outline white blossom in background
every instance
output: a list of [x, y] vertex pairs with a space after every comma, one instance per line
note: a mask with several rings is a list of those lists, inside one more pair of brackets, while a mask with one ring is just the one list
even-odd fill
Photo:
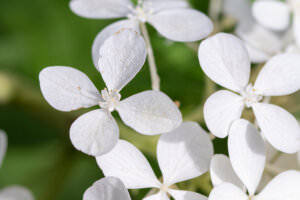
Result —
[[[286, 30], [289, 26], [291, 20], [295, 39], [299, 47], [300, 45], [300, 0], [288, 0], [284, 1], [274, 0], [259, 0], [254, 3], [252, 8], [253, 14], [255, 18], [258, 22], [264, 26], [273, 30], [280, 31]], [[289, 16], [293, 15], [292, 21]]]
[[116, 110], [125, 124], [142, 134], [149, 135], [159, 134], [168, 132], [174, 129], [180, 125], [182, 120], [181, 113], [172, 100], [162, 92], [154, 91], [145, 91], [132, 96], [121, 101], [120, 91], [140, 70], [144, 63], [146, 58], [146, 47], [143, 39], [137, 32], [127, 29], [123, 29], [107, 39], [100, 50], [100, 58], [97, 67], [107, 87], [99, 93], [95, 86], [85, 74], [71, 67], [48, 67], [41, 71], [40, 76], [40, 85], [43, 95], [50, 105], [56, 109], [62, 111], [70, 111], [82, 108], [86, 108], [98, 105], [102, 108], [98, 109], [89, 112], [79, 117], [72, 125], [70, 129], [70, 137], [73, 144], [77, 149], [87, 154], [94, 156], [98, 156], [108, 152], [116, 145], [119, 137], [119, 128], [111, 113]]
[[[16, 186], [11, 186], [1, 189], [0, 190], [0, 200], [34, 200], [34, 198], [31, 192], [27, 189], [21, 186], [14, 185]], [[0, 167], [2, 164], [3, 160], [6, 153], [7, 147], [7, 136], [5, 132], [1, 130], [0, 131]]]
[[115, 22], [104, 29], [98, 34], [94, 42], [92, 50], [94, 63], [97, 64], [99, 57], [99, 50], [105, 40], [114, 33], [123, 28], [131, 28], [139, 31], [139, 24], [148, 22], [162, 35], [170, 40], [186, 42], [190, 42], [200, 40], [209, 35], [213, 29], [213, 25], [210, 19], [202, 13], [194, 9], [190, 8], [186, 0], [140, 0], [137, 6], [133, 5], [130, 0], [72, 0], [70, 3], [71, 10], [78, 15], [83, 17], [95, 19], [121, 18], [126, 17], [126, 19]]
[[280, 34], [270, 30], [264, 27], [257, 23], [252, 14], [252, 6], [249, 0], [223, 0], [224, 7], [224, 11], [225, 15], [229, 16], [235, 19], [237, 23], [235, 33], [243, 40], [248, 51], [251, 62], [256, 63], [260, 63], [265, 62], [275, 55], [282, 51], [286, 44], [285, 38], [285, 34]]
[[249, 84], [250, 72], [251, 67], [248, 54], [243, 42], [233, 35], [222, 33], [216, 35], [207, 39], [201, 43], [199, 50], [199, 58], [202, 69], [212, 80], [220, 85], [233, 91], [223, 90], [216, 92], [208, 98], [204, 106], [204, 115], [205, 121], [210, 131], [217, 137], [223, 138], [228, 135], [230, 126], [234, 120], [239, 119], [245, 107], [252, 109], [263, 135], [268, 142], [278, 150], [288, 153], [294, 153], [300, 150], [300, 127], [295, 117], [281, 107], [271, 104], [263, 102], [264, 97], [275, 96], [288, 95], [293, 93], [300, 89], [300, 58], [298, 54], [280, 54], [270, 59], [263, 68], [259, 74], [254, 85]]
[[83, 200], [131, 200], [130, 196], [124, 184], [118, 178], [112, 177], [107, 177], [101, 179], [93, 184], [91, 187], [86, 190], [83, 196]]
[[263, 139], [258, 133], [254, 126], [245, 120], [238, 120], [233, 123], [229, 137], [229, 160], [226, 156], [220, 155], [215, 155], [212, 160], [210, 171], [214, 187], [209, 196], [209, 200], [281, 200], [285, 199], [290, 200], [298, 200], [300, 197], [300, 192], [299, 188], [300, 182], [300, 172], [291, 170], [284, 172], [272, 179], [264, 189], [257, 194], [257, 188], [261, 179], [265, 164], [266, 157]]
[[147, 160], [139, 150], [131, 144], [123, 140], [121, 140], [111, 152], [97, 158], [97, 163], [102, 170], [105, 176], [112, 176], [117, 177], [122, 180], [126, 187], [130, 189], [151, 188], [156, 188], [160, 191], [158, 193], [144, 198], [146, 200], [165, 200], [169, 199], [168, 195], [170, 195], [176, 200], [206, 200], [207, 198], [203, 195], [188, 191], [173, 189], [171, 185], [200, 176], [208, 170], [213, 153], [213, 147], [208, 135], [197, 123], [191, 122], [185, 122], [177, 129], [169, 133], [160, 136], [157, 146], [157, 155], [158, 163], [162, 173], [162, 183], [158, 180]]

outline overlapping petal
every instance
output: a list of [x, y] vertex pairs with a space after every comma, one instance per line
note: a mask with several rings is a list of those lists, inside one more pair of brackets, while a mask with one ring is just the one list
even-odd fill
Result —
[[175, 200], [207, 200], [207, 196], [206, 198], [205, 196], [198, 193], [189, 191], [185, 191], [179, 190], [169, 189], [168, 192]]
[[208, 199], [211, 200], [246, 200], [250, 199], [248, 197], [241, 189], [234, 185], [230, 183], [222, 183], [214, 188], [211, 192]]
[[184, 122], [180, 127], [169, 133], [165, 134], [161, 136], [158, 142], [157, 149], [157, 156], [158, 162], [164, 178], [164, 184], [171, 185], [183, 181], [194, 178], [203, 174], [208, 170], [213, 153], [213, 146], [208, 135], [197, 123], [191, 122]]
[[224, 87], [230, 89], [234, 91], [239, 92], [248, 84], [250, 75], [250, 62], [248, 54], [246, 49], [242, 41], [236, 37], [230, 34], [223, 33], [219, 33], [202, 42], [199, 49], [199, 58], [200, 64], [203, 70], [209, 78], [210, 78], [215, 82]]
[[117, 124], [111, 115], [111, 114], [106, 111], [101, 109], [96, 109], [98, 110], [91, 111], [79, 117], [72, 125], [70, 129], [70, 137], [71, 141], [75, 148], [89, 155], [95, 156], [99, 156], [108, 152], [116, 145], [119, 138], [119, 129]]
[[103, 44], [100, 49], [100, 56], [97, 69], [98, 68], [106, 85], [109, 90], [120, 90], [130, 81], [131, 81], [140, 70], [144, 64], [146, 59], [146, 53], [147, 55], [146, 46], [144, 40], [140, 34], [133, 30], [129, 29], [121, 29], [106, 40]]
[[258, 196], [253, 199], [256, 200], [281, 200], [285, 199], [290, 200], [298, 200], [300, 195], [299, 184], [300, 186], [300, 172], [291, 170], [282, 173], [275, 177], [264, 189]]
[[229, 157], [233, 168], [235, 172], [247, 188], [250, 195], [254, 194], [259, 183], [265, 166], [266, 158], [266, 154], [263, 139], [257, 131], [255, 127], [246, 120], [241, 119], [236, 121], [231, 125], [228, 141], [228, 145]]
[[12, 186], [5, 188], [1, 190], [0, 191], [0, 199], [7, 200], [34, 200], [33, 194], [26, 188], [19, 186]]
[[214, 155], [211, 162], [210, 170], [210, 174], [211, 180], [214, 186], [227, 182], [227, 183], [231, 183], [240, 188], [241, 189], [243, 189], [244, 185], [234, 171], [232, 167], [232, 165], [228, 157], [224, 155], [220, 154], [216, 154], [218, 155]]
[[118, 178], [125, 184], [126, 188], [132, 189], [139, 188], [150, 188], [154, 187], [159, 188], [161, 184], [157, 179], [149, 163], [142, 153], [134, 146], [128, 142], [123, 140], [119, 140], [118, 144], [108, 153], [102, 156], [96, 158], [98, 164], [101, 169], [106, 177], [113, 176]]
[[99, 19], [97, 18], [113, 18], [124, 17], [128, 15], [130, 11], [130, 6], [134, 6], [133, 5], [130, 0], [72, 0], [70, 3], [70, 7], [73, 12], [82, 17]]
[[280, 54], [270, 59], [263, 68], [259, 74], [255, 83], [254, 88], [265, 96], [276, 96], [287, 95], [295, 92], [300, 89], [300, 58], [299, 54], [293, 53], [286, 53], [284, 54]]
[[297, 153], [300, 149], [300, 129], [298, 121], [288, 112], [282, 108], [278, 106], [270, 104], [260, 103], [256, 103], [258, 104], [253, 105], [253, 110], [259, 126], [261, 129], [264, 136], [269, 142], [275, 148], [286, 153]]
[[262, 25], [268, 28], [278, 31], [284, 30], [288, 27], [289, 23], [290, 15], [290, 11], [289, 6], [285, 3], [280, 1], [274, 0], [259, 0], [254, 3], [252, 9], [254, 18]]
[[214, 135], [221, 138], [225, 138], [228, 134], [231, 123], [235, 120], [240, 118], [244, 107], [244, 104], [241, 96], [235, 94], [229, 91], [221, 90], [211, 95], [206, 101], [204, 108], [204, 118], [208, 128]]
[[160, 34], [171, 40], [184, 42], [188, 42], [200, 40], [207, 36], [211, 33], [213, 29], [213, 25], [210, 19], [202, 13], [193, 9], [185, 8], [175, 8], [173, 9], [167, 9], [152, 15], [149, 17], [148, 22], [154, 26]]
[[146, 10], [152, 10], [153, 13], [156, 13], [160, 11], [177, 8], [188, 8], [189, 6], [188, 2], [185, 0], [144, 0], [143, 8]]
[[97, 89], [87, 76], [78, 70], [70, 67], [61, 67], [58, 66], [54, 67], [48, 67], [42, 70], [39, 75], [40, 85], [41, 90], [44, 97], [51, 106], [58, 110], [63, 111], [70, 111], [75, 110], [81, 108], [85, 108], [97, 105], [101, 98], [101, 97]]
[[92, 53], [93, 61], [95, 66], [98, 66], [98, 62], [100, 57], [100, 49], [103, 44], [105, 41], [107, 39], [115, 33], [121, 30], [122, 29], [131, 29], [137, 32], [139, 32], [139, 24], [137, 20], [130, 20], [126, 19], [128, 20], [121, 20], [111, 24], [112, 25], [109, 25], [100, 31], [100, 32], [96, 37], [93, 43], [92, 49]]
[[169, 198], [165, 192], [158, 192], [157, 194], [151, 195], [147, 197], [143, 198], [143, 200], [169, 200]]
[[173, 101], [169, 97], [163, 93], [158, 91], [145, 91], [132, 96], [120, 102], [117, 108], [116, 108], [120, 115], [123, 122], [138, 132], [142, 134], [148, 135], [152, 135], [164, 133], [171, 131], [176, 128], [180, 125], [182, 121], [182, 117], [180, 112]]
[[100, 180], [94, 183], [91, 187], [86, 190], [83, 196], [83, 200], [129, 200], [131, 199], [129, 194], [125, 186], [118, 178], [112, 177], [109, 177], [101, 179]]

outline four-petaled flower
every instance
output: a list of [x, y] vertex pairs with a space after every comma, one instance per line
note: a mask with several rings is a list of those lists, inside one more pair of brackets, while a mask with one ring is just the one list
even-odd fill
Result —
[[143, 39], [137, 32], [127, 29], [122, 29], [107, 39], [100, 50], [100, 58], [97, 66], [107, 87], [100, 94], [94, 85], [85, 74], [75, 69], [68, 67], [48, 67], [41, 71], [40, 76], [40, 85], [42, 93], [51, 106], [61, 111], [69, 111], [98, 105], [102, 108], [87, 113], [78, 118], [72, 125], [70, 131], [70, 137], [73, 144], [77, 149], [89, 155], [98, 156], [108, 152], [116, 145], [119, 137], [119, 129], [113, 117], [110, 113], [115, 110], [118, 111], [123, 122], [141, 134], [152, 135], [164, 133], [171, 131], [180, 125], [182, 120], [181, 113], [172, 100], [162, 92], [154, 91], [146, 91], [132, 96], [121, 101], [120, 90], [139, 72], [145, 61], [146, 57], [146, 47]]
[[226, 90], [222, 90], [215, 93], [208, 98], [204, 106], [204, 117], [209, 130], [216, 136], [222, 138], [227, 136], [232, 122], [240, 118], [244, 107], [252, 108], [258, 124], [261, 130], [263, 135], [270, 144], [279, 150], [288, 153], [294, 153], [300, 150], [300, 127], [297, 120], [289, 113], [281, 107], [271, 104], [263, 102], [265, 97], [286, 95], [291, 94], [300, 89], [300, 56], [297, 54], [280, 54], [270, 59], [263, 68], [259, 74], [254, 85], [249, 84], [250, 72], [251, 67], [248, 54], [241, 40], [232, 35], [223, 33], [220, 33], [202, 42], [199, 49], [199, 58], [202, 69], [211, 79], [220, 85], [233, 91], [239, 93], [239, 95]]
[[208, 135], [199, 125], [193, 122], [185, 122], [180, 127], [169, 133], [160, 136], [157, 146], [157, 155], [158, 163], [162, 173], [162, 183], [157, 179], [149, 163], [140, 151], [131, 144], [123, 140], [120, 140], [113, 150], [106, 154], [97, 158], [97, 163], [102, 170], [105, 176], [112, 176], [120, 178], [127, 188], [131, 189], [144, 188], [155, 188], [159, 190], [159, 193], [143, 198], [146, 200], [165, 200], [169, 199], [168, 195], [170, 195], [177, 200], [206, 200], [206, 197], [197, 193], [188, 191], [184, 191], [173, 189], [172, 185], [187, 180], [197, 177], [206, 172], [209, 168], [210, 161], [213, 154], [213, 147]]
[[257, 131], [255, 127], [245, 120], [238, 120], [233, 123], [229, 137], [229, 159], [223, 155], [215, 155], [211, 161], [210, 174], [214, 187], [209, 196], [209, 200], [281, 200], [285, 199], [292, 200], [298, 200], [300, 195], [298, 187], [300, 183], [300, 172], [296, 171], [287, 171], [280, 174], [276, 177], [261, 191], [257, 194], [257, 188], [260, 182], [265, 165], [266, 157], [263, 139]]
[[83, 17], [101, 19], [127, 17], [128, 19], [116, 22], [110, 25], [101, 31], [96, 38], [93, 45], [93, 59], [95, 64], [97, 64], [99, 57], [99, 50], [103, 43], [108, 37], [122, 28], [132, 28], [139, 32], [139, 24], [147, 22], [154, 26], [159, 33], [170, 40], [188, 42], [200, 40], [209, 35], [213, 29], [213, 24], [209, 18], [202, 13], [194, 9], [189, 8], [188, 3], [184, 0], [145, 0], [139, 1], [138, 5], [135, 7], [130, 0], [71, 0], [70, 5], [73, 12]]

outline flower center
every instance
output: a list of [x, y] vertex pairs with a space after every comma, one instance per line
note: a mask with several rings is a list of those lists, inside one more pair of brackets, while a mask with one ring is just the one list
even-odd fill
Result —
[[129, 19], [135, 19], [143, 23], [145, 23], [150, 15], [152, 15], [153, 11], [153, 9], [151, 7], [150, 3], [145, 4], [144, 5], [143, 0], [139, 0], [138, 5], [134, 8], [132, 7], [128, 8], [132, 11], [131, 12], [128, 16]]
[[254, 104], [260, 102], [263, 98], [263, 96], [256, 91], [255, 88], [253, 88], [252, 84], [249, 84], [241, 94], [243, 98], [243, 101], [247, 108], [253, 107], [251, 106]]
[[164, 184], [162, 184], [160, 188], [160, 191], [163, 192], [168, 193], [169, 187], [168, 185]]
[[105, 89], [101, 91], [102, 100], [99, 102], [99, 106], [104, 109], [106, 109], [111, 112], [114, 111], [120, 101], [121, 97], [121, 96], [118, 91], [108, 91], [105, 87]]

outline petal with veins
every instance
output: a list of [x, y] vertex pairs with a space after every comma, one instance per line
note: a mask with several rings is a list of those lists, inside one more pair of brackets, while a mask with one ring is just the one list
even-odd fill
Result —
[[163, 93], [158, 91], [145, 91], [132, 96], [120, 102], [117, 108], [116, 108], [120, 115], [124, 123], [132, 128], [138, 132], [142, 134], [149, 135], [154, 135], [169, 132], [173, 130], [179, 126], [182, 121], [182, 117], [180, 112], [173, 101], [169, 97]]
[[203, 195], [200, 194], [195, 192], [186, 191], [170, 189], [169, 188], [168, 193], [176, 200], [207, 200], [208, 198]]
[[259, 0], [261, 1], [256, 1], [253, 5], [252, 9], [254, 17], [259, 23], [267, 28], [268, 28], [272, 29], [276, 31], [280, 31], [284, 30], [288, 27], [290, 18], [290, 12], [289, 8], [287, 4], [283, 2], [275, 0]]
[[299, 54], [289, 53], [280, 54], [270, 59], [262, 69], [258, 76], [256, 81], [254, 87], [257, 91], [265, 96], [278, 96], [292, 94], [300, 89], [300, 58]]
[[158, 32], [168, 39], [176, 41], [187, 42], [197, 41], [202, 39], [210, 34], [213, 30], [213, 25], [211, 20], [207, 16], [200, 12], [192, 9], [186, 8], [175, 8], [173, 9], [164, 10], [150, 16], [148, 22], [156, 28]]
[[134, 20], [121, 20], [109, 25], [103, 29], [101, 31], [96, 37], [93, 43], [92, 50], [93, 61], [95, 66], [98, 66], [98, 62], [100, 57], [100, 49], [103, 44], [105, 41], [107, 39], [115, 33], [121, 30], [122, 29], [132, 29], [136, 31], [137, 32], [139, 32], [139, 26], [138, 21]]
[[140, 34], [135, 31], [131, 29], [121, 29], [108, 38], [103, 44], [100, 49], [100, 56], [98, 64], [98, 68], [106, 85], [109, 90], [115, 90], [119, 91], [133, 79], [140, 70], [144, 64], [146, 59], [147, 52], [146, 47], [144, 40]]
[[231, 125], [228, 141], [228, 147], [229, 157], [233, 168], [235, 172], [247, 188], [250, 195], [254, 194], [257, 188], [263, 173], [266, 161], [266, 154], [265, 149], [264, 142], [262, 138], [256, 129], [249, 121], [242, 119], [236, 121]]
[[246, 200], [250, 199], [248, 197], [241, 189], [234, 185], [229, 183], [224, 183], [215, 187], [211, 192], [208, 199], [211, 200]]
[[157, 157], [159, 165], [163, 175], [164, 180], [164, 184], [170, 185], [187, 180], [200, 176], [208, 170], [213, 153], [213, 146], [211, 141], [208, 135], [197, 123], [193, 122], [184, 122], [180, 127], [169, 133], [165, 134], [161, 136], [158, 142], [157, 149]]
[[97, 105], [101, 98], [101, 97], [97, 89], [87, 76], [78, 70], [70, 67], [61, 67], [58, 66], [54, 67], [48, 67], [42, 70], [39, 75], [40, 85], [41, 90], [44, 97], [49, 104], [56, 109], [62, 111], [69, 111], [76, 110], [80, 108], [86, 108]]
[[72, 143], [75, 147], [77, 149], [89, 155], [95, 156], [99, 156], [104, 154], [108, 152], [116, 145], [119, 138], [119, 131], [118, 126], [111, 114], [106, 111], [101, 109], [96, 109], [98, 110], [91, 111], [79, 117], [72, 125], [70, 129], [70, 136]]
[[230, 34], [223, 33], [219, 33], [207, 39], [200, 44], [199, 53], [199, 58], [200, 64], [203, 70], [209, 78], [210, 78], [215, 82], [224, 87], [232, 90], [238, 92], [245, 88], [249, 81], [250, 73], [250, 62], [249, 58], [248, 53], [242, 41], [236, 37]]
[[254, 200], [282, 200], [286, 199], [287, 200], [298, 200], [300, 196], [300, 192], [299, 188], [300, 182], [300, 172], [291, 170], [282, 173], [276, 176], [264, 189], [261, 193], [254, 198]]
[[275, 105], [262, 103], [258, 103], [253, 105], [253, 110], [259, 126], [261, 129], [264, 136], [272, 146], [281, 151], [287, 153], [297, 153], [300, 149], [300, 127], [298, 122], [295, 117], [281, 107]]
[[216, 186], [225, 182], [233, 184], [241, 189], [245, 188], [244, 187], [243, 183], [241, 181], [234, 171], [232, 167], [232, 165], [228, 157], [224, 155], [220, 154], [216, 154], [218, 155], [214, 155], [211, 162], [210, 170], [210, 174], [213, 185]]
[[112, 177], [109, 177], [101, 179], [100, 180], [94, 183], [91, 187], [86, 190], [83, 196], [83, 200], [129, 200], [131, 199], [127, 190], [124, 185], [118, 178]]
[[99, 19], [104, 18], [102, 19], [109, 18], [116, 18], [123, 17], [127, 16], [130, 12], [130, 7], [133, 6], [133, 5], [130, 0], [72, 0], [70, 3], [70, 7], [73, 12], [81, 17]]
[[211, 95], [206, 101], [204, 107], [204, 118], [208, 128], [214, 135], [221, 138], [225, 138], [228, 134], [231, 123], [235, 120], [240, 118], [244, 108], [244, 104], [241, 96], [235, 94], [229, 91], [221, 90]]
[[128, 142], [123, 140], [119, 140], [118, 144], [114, 147], [112, 151], [102, 156], [97, 157], [96, 159], [99, 166], [102, 170], [105, 176], [111, 176], [119, 178], [125, 184], [126, 188], [132, 189], [145, 188], [149, 188], [153, 187], [160, 188], [161, 184], [157, 179], [149, 163], [143, 154], [134, 146]]

